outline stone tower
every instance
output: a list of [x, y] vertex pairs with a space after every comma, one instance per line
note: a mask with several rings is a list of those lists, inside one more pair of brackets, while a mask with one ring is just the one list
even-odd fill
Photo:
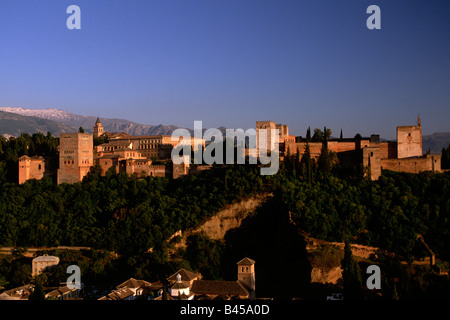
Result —
[[93, 137], [96, 138], [102, 135], [103, 133], [103, 127], [101, 122], [99, 118], [100, 117], [98, 117], [93, 128]]
[[66, 183], [73, 183], [81, 181], [87, 174], [92, 166], [94, 165], [93, 154], [93, 135], [86, 133], [74, 133], [70, 134], [60, 134], [59, 159], [59, 168], [57, 174], [57, 184]]
[[255, 261], [251, 259], [247, 258], [243, 259], [237, 263], [238, 267], [238, 281], [240, 282], [249, 290], [251, 299], [252, 298], [254, 298], [255, 294]]
[[397, 126], [397, 156], [399, 159], [403, 158], [416, 157], [420, 157], [423, 155], [422, 148], [422, 129], [421, 125], [420, 116], [418, 116], [418, 124], [415, 126]]
[[[277, 130], [276, 123], [273, 121], [257, 121], [256, 124], [257, 146], [257, 156], [259, 157], [261, 152], [260, 147], [265, 147], [266, 150], [262, 154], [268, 155], [271, 149], [272, 139], [272, 134], [271, 136], [272, 130]], [[265, 133], [260, 135], [260, 130], [263, 130], [261, 129], [266, 130]]]
[[45, 163], [45, 159], [40, 156], [29, 157], [25, 155], [18, 159], [19, 163], [19, 181], [18, 179], [19, 184], [25, 183], [28, 179], [34, 179], [38, 180], [43, 178], [45, 173], [46, 168]]

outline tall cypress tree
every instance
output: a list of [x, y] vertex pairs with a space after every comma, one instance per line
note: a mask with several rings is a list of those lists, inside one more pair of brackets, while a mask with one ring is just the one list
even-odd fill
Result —
[[449, 144], [448, 148], [443, 148], [442, 150], [441, 167], [443, 169], [450, 169], [450, 146]]
[[325, 126], [324, 131], [324, 135], [322, 145], [321, 153], [318, 160], [319, 172], [324, 176], [322, 177], [327, 177], [331, 171], [331, 163], [330, 156], [328, 148], [327, 133], [327, 129]]
[[303, 178], [307, 180], [309, 184], [310, 183], [312, 182], [312, 161], [311, 157], [309, 144], [308, 139], [305, 146], [305, 149], [300, 161], [301, 166], [302, 170], [302, 174]]
[[308, 127], [306, 137], [307, 142], [311, 141], [311, 132], [310, 127]]
[[361, 299], [362, 295], [362, 282], [361, 275], [359, 267], [357, 263], [353, 258], [351, 246], [349, 242], [345, 240], [344, 257], [341, 263], [343, 269], [344, 291], [344, 299], [353, 300], [357, 299]]

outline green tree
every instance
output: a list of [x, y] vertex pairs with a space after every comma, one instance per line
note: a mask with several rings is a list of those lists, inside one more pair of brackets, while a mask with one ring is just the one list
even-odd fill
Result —
[[31, 274], [31, 267], [26, 264], [22, 264], [17, 267], [14, 270], [11, 277], [12, 282], [20, 286], [29, 283]]
[[361, 275], [359, 267], [357, 263], [354, 259], [352, 252], [351, 245], [349, 241], [345, 241], [344, 253], [344, 257], [341, 263], [343, 270], [344, 292], [344, 299], [352, 300], [356, 299], [360, 299], [362, 295], [362, 284]]
[[33, 300], [37, 301], [41, 300], [45, 300], [45, 295], [43, 287], [43, 285], [38, 281], [35, 285], [35, 287], [32, 293], [30, 294], [29, 299], [29, 300]]
[[309, 183], [313, 182], [312, 181], [313, 171], [313, 160], [312, 160], [310, 151], [309, 142], [307, 141], [305, 145], [305, 149], [300, 161], [301, 173], [301, 174], [305, 180]]
[[[327, 177], [330, 173], [332, 168], [332, 162], [330, 154], [330, 152], [328, 149], [328, 145], [327, 136], [324, 136], [322, 142], [322, 146], [321, 153], [318, 160], [318, 166], [319, 172], [323, 177]], [[327, 132], [326, 126], [324, 132]]]
[[326, 140], [330, 139], [332, 132], [329, 128], [328, 130], [325, 126], [324, 131], [320, 130], [322, 129], [316, 128], [314, 129], [314, 133], [311, 139], [311, 141], [316, 142], [322, 142], [325, 140]]
[[442, 150], [441, 167], [443, 169], [450, 169], [450, 146], [449, 144], [448, 148], [443, 148]]

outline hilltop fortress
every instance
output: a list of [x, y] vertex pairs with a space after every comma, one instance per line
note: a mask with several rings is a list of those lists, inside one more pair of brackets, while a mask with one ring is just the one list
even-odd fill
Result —
[[[19, 158], [18, 168], [19, 172], [19, 184], [31, 179], [40, 179], [46, 176], [57, 176], [57, 184], [80, 182], [96, 164], [100, 169], [100, 174], [105, 175], [109, 169], [117, 173], [122, 172], [139, 176], [148, 176], [167, 177], [175, 179], [201, 170], [210, 169], [212, 165], [197, 165], [191, 168], [189, 163], [174, 164], [170, 161], [172, 149], [180, 143], [182, 139], [173, 141], [169, 135], [131, 136], [125, 133], [110, 133], [104, 131], [101, 121], [98, 117], [91, 134], [87, 133], [73, 133], [60, 135], [58, 168], [49, 164], [50, 160], [37, 156], [33, 157], [23, 156]], [[397, 141], [380, 141], [378, 134], [367, 138], [358, 136], [353, 138], [327, 139], [323, 142], [314, 142], [300, 136], [289, 135], [289, 126], [284, 124], [277, 124], [273, 121], [256, 121], [256, 136], [260, 137], [260, 129], [267, 129], [278, 129], [278, 141], [280, 160], [289, 155], [303, 154], [308, 143], [311, 157], [317, 159], [320, 155], [324, 142], [329, 150], [337, 154], [339, 161], [347, 161], [356, 166], [363, 166], [367, 175], [373, 180], [377, 180], [383, 169], [401, 172], [418, 173], [424, 171], [441, 171], [441, 154], [423, 154], [422, 147], [422, 128], [419, 116], [417, 125], [397, 127]], [[191, 147], [198, 145], [205, 146], [205, 140], [201, 138], [191, 137]], [[264, 139], [269, 152], [273, 137], [268, 130], [268, 135]], [[106, 141], [94, 146], [94, 139]], [[257, 143], [256, 155], [259, 157], [261, 151]], [[250, 150], [246, 150], [247, 155], [256, 153]], [[153, 163], [157, 158], [161, 164]]]
[[[350, 160], [356, 165], [362, 165], [370, 174], [371, 180], [377, 180], [381, 174], [382, 169], [400, 172], [417, 173], [425, 171], [441, 171], [441, 154], [424, 154], [422, 150], [422, 129], [420, 117], [419, 115], [417, 125], [405, 126], [397, 126], [397, 141], [380, 141], [379, 135], [371, 135], [371, 137], [361, 137], [357, 135], [353, 138], [330, 139], [325, 141], [329, 150], [336, 153], [339, 160]], [[320, 155], [323, 146], [323, 142], [312, 142], [300, 136], [295, 136], [289, 135], [289, 129], [287, 125], [281, 124], [277, 124], [273, 121], [257, 121], [256, 125], [257, 137], [259, 129], [279, 129], [278, 141], [281, 158], [289, 154], [294, 155], [298, 153], [303, 154], [307, 143], [309, 145], [311, 157], [317, 159]], [[266, 139], [270, 140], [269, 134]]]
[[[171, 140], [171, 136], [167, 135], [137, 136], [131, 136], [125, 133], [113, 133], [105, 132], [98, 117], [93, 129], [93, 134], [85, 133], [75, 133], [61, 134], [59, 138], [59, 154], [58, 169], [48, 165], [49, 160], [42, 157], [33, 157], [23, 156], [19, 158], [19, 184], [31, 179], [40, 179], [46, 176], [52, 176], [56, 175], [58, 184], [65, 183], [73, 183], [81, 181], [95, 165], [99, 166], [101, 175], [105, 175], [109, 169], [117, 173], [122, 172], [139, 176], [153, 176], [175, 178], [200, 170], [207, 169], [211, 166], [199, 166], [191, 169], [188, 162], [177, 165], [173, 164], [169, 161], [171, 157], [171, 150], [180, 142]], [[94, 138], [107, 141], [94, 146]], [[192, 137], [192, 146], [196, 141], [204, 146], [204, 141], [198, 141]], [[159, 160], [162, 164], [154, 164], [155, 159]]]

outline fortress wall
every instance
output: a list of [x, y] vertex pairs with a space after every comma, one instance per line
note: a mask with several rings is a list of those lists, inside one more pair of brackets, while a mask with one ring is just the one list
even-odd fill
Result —
[[329, 143], [328, 141], [328, 146], [329, 150], [339, 153], [342, 152], [352, 151], [355, 150], [356, 146], [356, 143], [353, 141], [348, 142], [330, 141]]
[[[347, 141], [343, 142], [339, 141], [328, 141], [328, 150], [338, 153], [352, 151], [356, 149], [356, 141]], [[298, 149], [302, 155], [303, 154], [306, 146], [306, 142], [285, 141], [285, 150], [289, 150], [291, 154], [297, 154]], [[321, 142], [309, 142], [310, 153], [312, 157], [319, 157], [322, 149], [323, 143]], [[369, 140], [362, 140], [362, 147], [369, 145]]]
[[[286, 141], [285, 143], [285, 147], [286, 153], [288, 149], [291, 154], [292, 155], [296, 155], [298, 150], [301, 154], [303, 154], [305, 150], [306, 142], [300, 142]], [[322, 143], [320, 142], [310, 142], [309, 145], [311, 157], [319, 157], [322, 147]]]
[[400, 159], [381, 159], [381, 168], [383, 169], [401, 172], [415, 173], [419, 173], [425, 171], [441, 171], [441, 155], [428, 155], [421, 157], [406, 158]]
[[397, 143], [395, 142], [371, 142], [369, 147], [376, 147], [380, 148], [380, 157], [381, 159], [392, 158], [397, 158]]
[[159, 177], [165, 177], [167, 176], [166, 171], [166, 166], [162, 165], [152, 165], [150, 166], [149, 167], [149, 175]]

